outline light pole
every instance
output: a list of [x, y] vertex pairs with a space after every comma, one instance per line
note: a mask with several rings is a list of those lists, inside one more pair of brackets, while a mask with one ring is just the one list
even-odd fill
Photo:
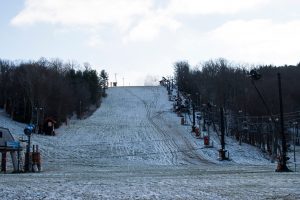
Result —
[[[280, 115], [280, 131], [282, 146], [281, 154], [278, 160], [278, 164], [277, 167], [276, 172], [290, 172], [291, 170], [287, 168], [286, 161], [288, 160], [287, 153], [287, 148], [285, 135], [284, 130], [283, 105], [282, 96], [281, 77], [280, 73], [277, 74], [278, 84], [279, 99]], [[265, 107], [273, 122], [274, 124], [275, 122], [275, 121], [271, 111], [268, 106], [259, 90], [258, 89], [255, 84], [255, 81], [259, 80], [261, 77], [261, 75], [254, 70], [251, 70], [250, 73], [251, 81], [257, 92]]]
[[30, 154], [31, 140], [31, 135], [34, 129], [34, 125], [31, 125], [27, 126], [24, 130], [24, 134], [28, 137], [27, 142], [25, 157], [24, 171], [27, 172], [29, 172], [31, 167], [31, 158]]

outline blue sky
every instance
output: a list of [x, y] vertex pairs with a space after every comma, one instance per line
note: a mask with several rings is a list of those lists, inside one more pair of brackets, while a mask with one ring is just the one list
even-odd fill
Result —
[[52, 58], [60, 58], [66, 61], [88, 62], [98, 70], [105, 69], [114, 81], [114, 73], [121, 84], [124, 76], [125, 85], [143, 85], [147, 77], [159, 77], [173, 74], [173, 63], [179, 60], [187, 60], [194, 66], [204, 61], [221, 57], [237, 62], [260, 64], [296, 64], [300, 62], [300, 0], [254, 0], [248, 1], [230, 0], [108, 0], [1, 0], [0, 14], [0, 44], [0, 58], [13, 60], [20, 59], [37, 59], [41, 57]]

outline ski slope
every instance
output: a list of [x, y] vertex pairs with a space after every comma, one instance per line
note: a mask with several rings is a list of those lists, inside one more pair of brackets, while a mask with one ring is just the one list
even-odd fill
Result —
[[[103, 102], [100, 108], [91, 116], [84, 120], [72, 120], [67, 124], [56, 130], [57, 136], [53, 137], [40, 135], [33, 135], [33, 144], [39, 144], [42, 153], [43, 163], [43, 172], [39, 173], [19, 174], [0, 174], [0, 189], [1, 199], [267, 199], [300, 199], [300, 193], [298, 188], [300, 184], [299, 173], [274, 173], [275, 164], [270, 163], [258, 149], [245, 144], [240, 145], [230, 138], [226, 138], [227, 148], [230, 153], [231, 161], [218, 161], [219, 138], [212, 132], [213, 148], [204, 148], [203, 140], [195, 138], [190, 131], [192, 127], [180, 125], [180, 120], [172, 110], [172, 102], [168, 101], [165, 88], [161, 87], [118, 87], [108, 89], [108, 96]], [[1, 111], [0, 125], [9, 128], [16, 138], [23, 135], [24, 124], [13, 122]]]

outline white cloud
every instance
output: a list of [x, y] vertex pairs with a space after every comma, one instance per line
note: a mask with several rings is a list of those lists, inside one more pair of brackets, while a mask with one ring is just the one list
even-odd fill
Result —
[[58, 25], [63, 28], [71, 28], [96, 29], [99, 31], [104, 26], [110, 26], [117, 27], [125, 42], [143, 40], [151, 40], [159, 36], [161, 30], [175, 31], [179, 28], [181, 23], [175, 18], [179, 14], [189, 15], [208, 14], [230, 14], [253, 8], [259, 5], [263, 5], [271, 0], [253, 0], [249, 1], [231, 0], [177, 0], [171, 0], [163, 3], [159, 3], [154, 0], [26, 0], [24, 9], [16, 16], [12, 19], [11, 24], [15, 26], [22, 26], [33, 25], [39, 23], [49, 23], [54, 25]]
[[299, 57], [300, 47], [300, 20], [287, 22], [288, 23], [275, 23], [270, 20], [251, 20], [249, 21], [237, 20], [226, 23], [208, 34], [207, 37], [214, 47], [222, 50], [225, 56], [236, 60], [240, 60], [242, 59], [246, 61], [257, 62], [266, 62], [278, 64], [288, 64], [285, 62], [290, 61], [295, 62], [289, 64], [295, 64], [300, 61]]
[[256, 7], [264, 5], [270, 2], [272, 0], [253, 0], [249, 1], [233, 0], [208, 0], [210, 1], [204, 0], [171, 0], [169, 5], [167, 9], [167, 12], [174, 15], [179, 14], [203, 15], [210, 14], [233, 14], [246, 10], [252, 9]]
[[98, 47], [104, 45], [104, 41], [102, 39], [99, 35], [92, 35], [87, 42], [87, 46], [92, 47]]
[[150, 14], [152, 15], [145, 16], [145, 18], [138, 23], [129, 33], [124, 39], [125, 42], [131, 41], [144, 40], [152, 40], [158, 36], [162, 28], [163, 29], [164, 28], [172, 31], [176, 31], [181, 25], [178, 21], [174, 20], [174, 19], [162, 14]]
[[141, 16], [148, 12], [152, 5], [152, 0], [113, 0], [109, 1], [105, 0], [34, 0], [26, 0], [25, 8], [13, 19], [11, 23], [16, 26], [21, 26], [29, 24], [42, 23], [49, 23], [67, 26], [96, 26], [104, 24], [113, 24], [125, 29], [131, 24], [135, 17]]

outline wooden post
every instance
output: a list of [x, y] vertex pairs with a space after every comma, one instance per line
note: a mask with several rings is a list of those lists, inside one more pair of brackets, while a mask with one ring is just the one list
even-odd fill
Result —
[[8, 151], [4, 150], [0, 153], [2, 154], [1, 165], [1, 172], [6, 172], [6, 166], [7, 156], [7, 152]]
[[37, 144], [36, 146], [37, 160], [37, 167], [39, 172], [41, 172], [41, 158], [39, 150], [39, 146]]
[[21, 152], [21, 149], [19, 145], [17, 153], [17, 160], [18, 158], [17, 163], [18, 161], [17, 168], [17, 172], [19, 173], [20, 172], [21, 158], [21, 154], [20, 156]]
[[16, 172], [18, 171], [18, 166], [17, 168], [18, 163], [17, 158], [17, 152], [15, 151], [10, 151], [11, 158], [13, 166], [13, 171]]

